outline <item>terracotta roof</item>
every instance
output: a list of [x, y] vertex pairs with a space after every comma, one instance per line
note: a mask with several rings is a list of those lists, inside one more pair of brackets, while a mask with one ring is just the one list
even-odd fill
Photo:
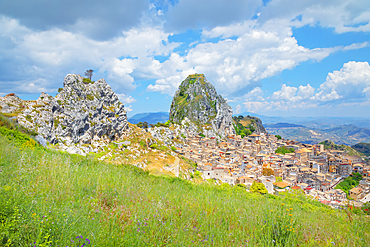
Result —
[[273, 184], [281, 188], [285, 188], [285, 187], [289, 186], [289, 183], [285, 182], [277, 182]]
[[354, 188], [349, 191], [356, 194], [360, 194], [361, 193], [361, 189], [359, 188]]

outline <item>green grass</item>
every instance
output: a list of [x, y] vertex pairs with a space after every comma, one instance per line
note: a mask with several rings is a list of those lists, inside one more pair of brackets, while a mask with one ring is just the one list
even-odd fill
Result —
[[188, 181], [170, 177], [159, 177], [151, 175], [147, 172], [129, 165], [116, 165], [104, 163], [90, 158], [39, 148], [21, 148], [0, 135], [0, 246], [68, 246], [77, 246], [76, 242], [90, 244], [86, 246], [253, 246], [333, 246], [332, 242], [337, 246], [366, 246], [370, 241], [369, 233], [370, 225], [368, 218], [361, 218], [348, 212], [333, 210], [313, 200], [307, 198], [299, 192], [287, 193], [280, 197], [246, 192], [242, 187], [225, 185], [219, 186], [208, 184], [196, 185]]
[[348, 197], [349, 194], [349, 191], [353, 188], [357, 187], [359, 185], [359, 181], [362, 180], [362, 175], [358, 173], [354, 173], [352, 176], [346, 178], [335, 187], [335, 189], [340, 189], [346, 193]]

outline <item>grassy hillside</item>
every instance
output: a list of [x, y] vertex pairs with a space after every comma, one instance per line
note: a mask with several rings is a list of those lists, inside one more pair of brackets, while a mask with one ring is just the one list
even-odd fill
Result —
[[219, 246], [330, 246], [366, 246], [370, 241], [369, 231], [370, 225], [369, 219], [343, 211], [334, 210], [306, 197], [299, 192], [287, 193], [280, 197], [248, 193], [242, 188], [225, 185], [219, 186], [208, 184], [196, 185], [191, 182], [171, 177], [160, 177], [151, 175], [147, 172], [129, 165], [107, 164], [90, 158], [44, 149], [36, 144], [28, 147], [0, 135], [0, 246], [7, 246], [103, 246], [192, 246], [196, 245]]
[[363, 156], [363, 154], [359, 152], [355, 149], [349, 146], [343, 145], [344, 144], [338, 145], [333, 142], [329, 140], [326, 140], [322, 142], [319, 144], [323, 144], [325, 149], [339, 150], [344, 151], [349, 155], [352, 155]]
[[370, 143], [359, 143], [357, 144], [352, 146], [353, 149], [357, 150], [357, 151], [362, 153], [367, 156], [370, 156]]

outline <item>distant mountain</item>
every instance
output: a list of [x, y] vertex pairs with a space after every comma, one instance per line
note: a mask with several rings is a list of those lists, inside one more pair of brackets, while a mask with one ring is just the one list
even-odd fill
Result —
[[354, 125], [342, 125], [332, 128], [323, 129], [304, 127], [275, 128], [266, 127], [266, 130], [271, 134], [279, 135], [287, 139], [294, 139], [301, 142], [306, 143], [318, 143], [326, 140], [330, 140], [338, 144], [353, 145], [357, 143], [363, 142], [367, 143], [370, 142], [370, 130], [366, 128], [360, 128]]
[[293, 128], [304, 127], [306, 126], [294, 124], [288, 123], [275, 123], [273, 124], [265, 124], [263, 125], [267, 128]]
[[169, 120], [169, 113], [167, 112], [153, 112], [149, 113], [140, 113], [128, 118], [128, 122], [133, 123], [131, 124], [136, 124], [140, 122], [148, 122], [148, 124], [155, 124], [159, 122], [164, 123]]
[[245, 116], [249, 115], [251, 116], [255, 116], [261, 119], [264, 124], [277, 123], [289, 123], [293, 124], [302, 125], [311, 128], [317, 128], [322, 129], [331, 128], [342, 125], [348, 125], [350, 124], [358, 126], [356, 127], [366, 128], [370, 129], [370, 118], [350, 117], [298, 117], [294, 116], [292, 117], [272, 116], [268, 116], [247, 112], [239, 114], [235, 114], [235, 116], [241, 115]]

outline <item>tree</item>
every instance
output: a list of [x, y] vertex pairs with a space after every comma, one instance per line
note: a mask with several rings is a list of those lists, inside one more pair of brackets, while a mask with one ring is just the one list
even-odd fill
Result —
[[279, 135], [275, 135], [275, 137], [279, 140], [283, 138]]
[[263, 183], [257, 183], [254, 181], [250, 189], [251, 192], [255, 192], [263, 194], [267, 194], [268, 192]]
[[282, 178], [280, 177], [276, 177], [276, 182], [283, 182]]
[[275, 153], [285, 154], [288, 153], [293, 153], [295, 152], [294, 148], [289, 148], [289, 149], [284, 146], [280, 147], [278, 147], [275, 151]]
[[87, 77], [91, 80], [94, 70], [90, 69], [85, 72], [85, 76]]

